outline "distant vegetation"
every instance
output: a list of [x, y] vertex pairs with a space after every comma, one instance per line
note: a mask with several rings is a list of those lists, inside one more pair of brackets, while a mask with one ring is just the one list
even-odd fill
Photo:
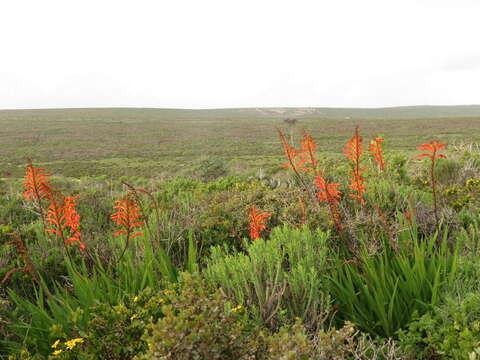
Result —
[[1, 112], [2, 136], [6, 141], [4, 177], [0, 180], [0, 357], [11, 360], [74, 359], [144, 360], [151, 359], [186, 360], [190, 359], [261, 360], [479, 359], [480, 355], [480, 153], [477, 117], [391, 120], [319, 118], [320, 109], [263, 110], [160, 110], [100, 109]]
[[429, 141], [434, 137], [450, 144], [480, 142], [480, 106], [456, 106], [452, 107], [406, 107], [383, 109], [243, 109], [197, 110], [153, 109], [88, 109], [0, 111], [0, 178], [17, 177], [22, 176], [24, 163], [30, 158], [38, 164], [48, 166], [51, 172], [68, 177], [101, 176], [116, 178], [123, 176], [142, 176], [148, 179], [178, 176], [195, 177], [208, 180], [218, 175], [254, 175], [261, 171], [268, 174], [277, 172], [281, 154], [274, 129], [278, 126], [286, 126], [283, 120], [290, 118], [298, 120], [293, 131], [295, 142], [299, 138], [302, 128], [315, 135], [321, 154], [336, 158], [351, 130], [356, 125], [360, 125], [364, 136], [372, 138], [382, 134], [386, 138], [388, 151], [399, 150], [411, 152], [415, 145]]

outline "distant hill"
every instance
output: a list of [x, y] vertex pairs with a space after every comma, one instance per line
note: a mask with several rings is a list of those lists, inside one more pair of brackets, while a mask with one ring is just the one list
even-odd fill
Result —
[[435, 118], [453, 118], [480, 117], [480, 105], [436, 106], [420, 105], [422, 106], [409, 106], [378, 108], [336, 108], [296, 107], [248, 108], [208, 109], [172, 109], [150, 108], [90, 108], [11, 110], [0, 110], [0, 117], [11, 115], [22, 117], [35, 117], [35, 115], [52, 117], [61, 116], [73, 116], [88, 117], [102, 115], [113, 117], [134, 116], [142, 118], [149, 117], [173, 117], [178, 119], [195, 117], [204, 119], [210, 117], [215, 119], [244, 117], [255, 118], [285, 118], [290, 117], [316, 119], [408, 119]]
[[379, 108], [256, 108], [257, 111], [273, 115], [307, 117], [342, 118], [371, 119], [389, 118], [396, 119], [430, 118], [461, 117], [480, 117], [480, 105], [462, 105], [460, 106], [407, 106]]

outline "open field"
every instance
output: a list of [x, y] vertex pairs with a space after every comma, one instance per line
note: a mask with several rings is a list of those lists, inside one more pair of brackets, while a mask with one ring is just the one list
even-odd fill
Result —
[[0, 177], [20, 177], [28, 157], [36, 163], [47, 166], [52, 172], [66, 176], [132, 176], [159, 177], [175, 175], [193, 175], [206, 159], [221, 162], [229, 174], [254, 172], [260, 169], [274, 172], [282, 156], [282, 152], [275, 127], [287, 128], [284, 119], [293, 118], [300, 120], [294, 131], [295, 137], [299, 138], [301, 128], [305, 128], [318, 141], [320, 153], [338, 154], [347, 138], [351, 136], [354, 126], [358, 124], [366, 140], [382, 134], [386, 139], [385, 149], [390, 150], [414, 151], [414, 146], [437, 138], [447, 143], [480, 141], [480, 106], [455, 106], [451, 107], [406, 107], [382, 109], [330, 109], [324, 108], [184, 110], [164, 109], [71, 109], [45, 110], [0, 110]]

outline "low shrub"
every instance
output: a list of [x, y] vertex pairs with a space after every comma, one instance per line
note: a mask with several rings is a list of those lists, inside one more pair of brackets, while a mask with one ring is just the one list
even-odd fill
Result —
[[210, 258], [207, 262], [207, 267], [203, 273], [209, 283], [217, 287], [221, 287], [226, 294], [237, 302], [250, 308], [256, 318], [273, 327], [277, 326], [282, 318], [293, 319], [300, 317], [309, 328], [322, 328], [327, 317], [330, 302], [324, 279], [327, 268], [327, 242], [330, 234], [319, 231], [312, 231], [305, 227], [296, 229], [286, 226], [273, 229], [269, 241], [259, 239], [246, 245], [246, 254], [242, 253], [231, 254], [226, 247], [214, 247]]
[[436, 307], [430, 312], [418, 317], [408, 325], [408, 329], [400, 332], [400, 344], [410, 359], [478, 359], [480, 354], [480, 293], [471, 293], [459, 299], [448, 299], [445, 303], [440, 306]]
[[180, 280], [182, 289], [178, 293], [172, 292], [167, 293], [168, 304], [162, 306], [163, 317], [150, 325], [143, 339], [148, 343], [148, 350], [145, 354], [137, 356], [137, 360], [167, 360], [208, 359], [237, 360], [256, 359], [255, 354], [259, 347], [256, 342], [255, 330], [246, 317], [241, 306], [233, 306], [220, 291], [211, 293], [201, 281], [189, 276], [185, 276]]
[[150, 289], [146, 289], [137, 296], [128, 298], [125, 302], [112, 306], [105, 304], [99, 304], [90, 310], [91, 317], [85, 329], [72, 329], [73, 333], [77, 334], [79, 340], [74, 348], [69, 349], [68, 345], [72, 340], [62, 338], [56, 339], [52, 348], [52, 353], [60, 351], [55, 358], [62, 359], [94, 359], [117, 360], [131, 360], [137, 355], [147, 351], [147, 344], [142, 338], [147, 325], [152, 322], [156, 322], [162, 315], [162, 306], [167, 303], [168, 299], [164, 292], [156, 293]]

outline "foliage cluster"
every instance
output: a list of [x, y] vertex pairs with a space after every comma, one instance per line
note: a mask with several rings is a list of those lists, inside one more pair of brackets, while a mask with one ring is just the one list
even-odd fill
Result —
[[312, 359], [351, 359], [472, 358], [480, 357], [478, 314], [480, 288], [476, 286], [480, 233], [480, 162], [463, 147], [447, 148], [437, 140], [420, 145], [420, 161], [404, 154], [388, 153], [388, 142], [378, 135], [367, 145], [358, 128], [344, 147], [344, 160], [321, 159], [316, 142], [304, 130], [298, 149], [279, 131], [291, 176], [248, 178], [228, 176], [213, 180], [226, 173], [223, 162], [205, 161], [199, 162], [200, 179], [182, 178], [131, 185], [127, 178], [117, 186], [101, 179], [69, 180], [53, 176], [29, 163], [25, 182], [1, 183], [0, 212], [0, 355], [12, 359]]

